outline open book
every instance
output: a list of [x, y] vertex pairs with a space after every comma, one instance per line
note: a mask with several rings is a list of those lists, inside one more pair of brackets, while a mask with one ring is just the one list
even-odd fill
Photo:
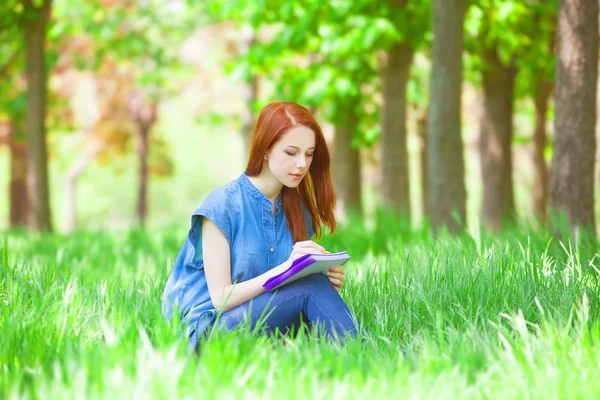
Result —
[[345, 252], [318, 254], [307, 254], [295, 260], [288, 269], [280, 274], [270, 278], [263, 284], [263, 288], [267, 291], [275, 289], [283, 285], [308, 275], [318, 273], [322, 273], [330, 268], [334, 266], [341, 266], [351, 257]]

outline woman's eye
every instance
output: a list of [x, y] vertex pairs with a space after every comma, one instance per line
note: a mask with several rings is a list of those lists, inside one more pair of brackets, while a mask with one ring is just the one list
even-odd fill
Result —
[[308, 157], [313, 157], [314, 154], [312, 153], [308, 154], [305, 155]]
[[286, 151], [285, 153], [291, 156], [293, 156], [297, 154], [294, 152], [290, 152]]

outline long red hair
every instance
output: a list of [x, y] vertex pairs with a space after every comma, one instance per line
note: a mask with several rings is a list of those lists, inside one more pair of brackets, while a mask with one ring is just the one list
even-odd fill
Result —
[[309, 212], [317, 239], [322, 236], [322, 225], [329, 226], [331, 233], [335, 231], [336, 223], [333, 211], [336, 203], [330, 171], [330, 155], [321, 129], [308, 109], [294, 102], [272, 102], [261, 110], [255, 126], [250, 147], [248, 164], [245, 172], [249, 176], [258, 176], [262, 170], [265, 153], [290, 129], [297, 126], [304, 126], [312, 130], [315, 135], [315, 149], [313, 159], [309, 171], [297, 188], [283, 187], [282, 192], [283, 207], [294, 242], [306, 240], [307, 236], [307, 230], [302, 208], [302, 202]]

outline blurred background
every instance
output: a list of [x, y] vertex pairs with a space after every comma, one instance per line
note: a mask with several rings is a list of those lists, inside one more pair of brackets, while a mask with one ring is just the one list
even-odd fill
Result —
[[[434, 225], [462, 223], [498, 230], [509, 220], [545, 221], [551, 206], [566, 210], [571, 222], [594, 224], [594, 190], [600, 179], [596, 162], [598, 51], [598, 3], [592, 0], [575, 14], [558, 13], [581, 1], [489, 0], [334, 0], [330, 1], [262, 0], [2, 0], [0, 16], [0, 228], [21, 227], [67, 233], [77, 230], [118, 229], [142, 225], [154, 228], [175, 224], [187, 229], [190, 214], [211, 190], [239, 176], [247, 162], [247, 145], [258, 111], [271, 100], [295, 101], [311, 109], [322, 126], [331, 149], [340, 221], [355, 212], [370, 221], [379, 209], [390, 209], [406, 217], [415, 227], [433, 219]], [[555, 60], [574, 54], [574, 64]], [[564, 88], [560, 99], [554, 97], [556, 87]]]

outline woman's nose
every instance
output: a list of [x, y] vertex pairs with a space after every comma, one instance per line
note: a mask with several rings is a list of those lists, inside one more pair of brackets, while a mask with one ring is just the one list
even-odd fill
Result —
[[306, 165], [306, 157], [304, 156], [300, 156], [297, 162], [297, 167], [302, 168], [304, 168]]

